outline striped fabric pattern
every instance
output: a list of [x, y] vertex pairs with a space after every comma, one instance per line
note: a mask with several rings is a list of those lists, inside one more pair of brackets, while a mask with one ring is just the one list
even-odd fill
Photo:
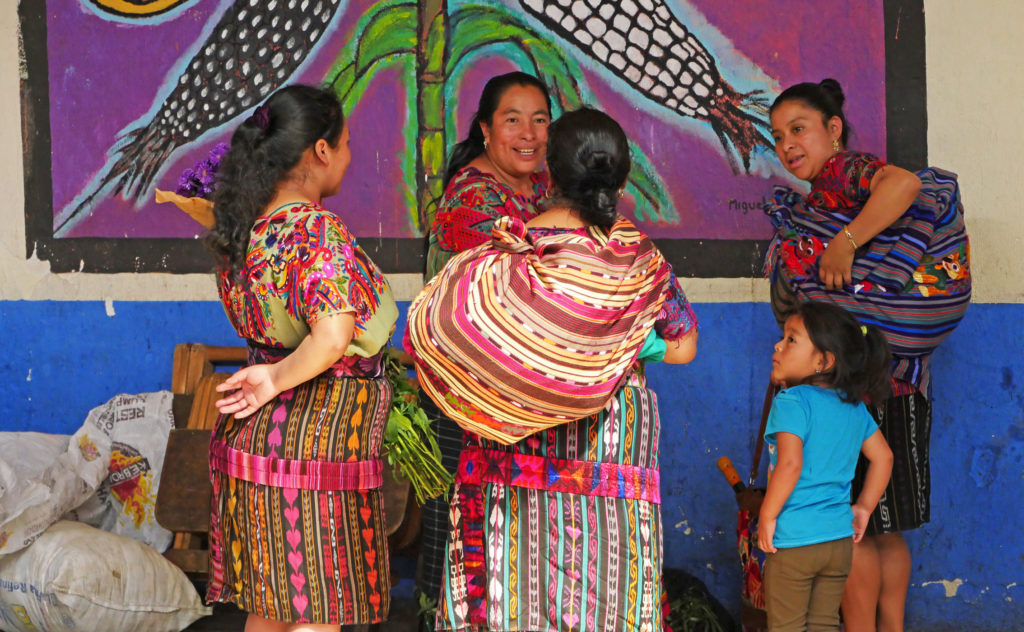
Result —
[[[532, 487], [528, 481], [500, 480], [503, 474], [495, 473], [474, 479], [461, 470], [456, 480], [451, 512], [452, 528], [444, 586], [440, 597], [437, 630], [563, 632], [598, 630], [605, 632], [660, 632], [662, 626], [661, 608], [662, 527], [659, 504], [639, 498], [580, 494]], [[513, 445], [501, 445], [466, 434], [464, 455], [478, 449], [491, 456], [504, 451], [510, 459], [582, 462], [638, 471], [658, 471], [660, 425], [655, 394], [646, 387], [642, 373], [636, 372], [599, 414], [541, 431]]]
[[213, 441], [210, 447], [210, 467], [236, 478], [264, 485], [280, 487], [337, 491], [348, 490], [371, 489], [381, 487], [383, 480], [383, 461], [379, 459], [339, 463], [255, 456], [232, 448], [222, 441]]
[[[417, 586], [420, 592], [432, 600], [436, 600], [441, 589], [441, 585], [446, 569], [446, 552], [449, 534], [449, 499], [454, 497], [449, 492], [448, 498], [443, 496], [429, 500], [422, 506], [419, 566], [417, 570]], [[453, 474], [457, 471], [462, 448], [463, 430], [453, 421], [438, 412], [430, 398], [421, 393], [421, 404], [433, 421], [431, 425], [441, 452], [441, 462], [445, 469]], [[429, 614], [431, 622], [434, 613]]]
[[778, 318], [798, 301], [829, 301], [849, 310], [863, 323], [877, 326], [889, 340], [894, 356], [893, 377], [911, 383], [923, 392], [928, 393], [930, 356], [937, 346], [950, 334], [964, 316], [971, 296], [969, 249], [956, 175], [937, 168], [930, 168], [917, 173], [923, 184], [916, 201], [902, 217], [856, 252], [853, 267], [854, 284], [836, 292], [825, 288], [818, 276], [817, 260], [827, 243], [855, 217], [862, 207], [829, 209], [809, 206], [805, 197], [786, 187], [776, 187], [774, 197], [765, 208], [777, 231], [765, 257], [765, 274], [772, 280], [772, 304]]
[[651, 241], [630, 222], [622, 217], [608, 230], [590, 226], [583, 235], [573, 232], [530, 238], [524, 223], [516, 218], [502, 218], [496, 223], [491, 243], [460, 253], [424, 288], [409, 310], [410, 339], [415, 351], [422, 386], [444, 413], [464, 427], [489, 439], [509, 444], [546, 427], [584, 417], [602, 410], [623, 381], [661, 309], [671, 270]]
[[[232, 602], [244, 610], [276, 621], [350, 625], [379, 622], [388, 617], [390, 584], [386, 528], [379, 489], [325, 489], [274, 485], [283, 481], [248, 480], [237, 468], [221, 467], [217, 454], [242, 453], [246, 463], [305, 463], [297, 468], [305, 472], [360, 469], [365, 463], [380, 463], [380, 448], [392, 398], [390, 382], [376, 374], [344, 375], [352, 366], [339, 364], [317, 377], [282, 393], [247, 419], [221, 416], [213, 434], [211, 480], [213, 488], [210, 536], [210, 578], [206, 600]], [[270, 361], [272, 352], [253, 349], [254, 361]], [[375, 364], [380, 370], [383, 355], [377, 355]], [[316, 476], [305, 482], [316, 483]]]

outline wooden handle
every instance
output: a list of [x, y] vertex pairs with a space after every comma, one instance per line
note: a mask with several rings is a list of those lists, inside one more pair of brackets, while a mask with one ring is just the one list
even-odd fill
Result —
[[736, 493], [741, 492], [746, 488], [730, 460], [728, 457], [724, 456], [717, 460], [718, 469], [721, 471]]

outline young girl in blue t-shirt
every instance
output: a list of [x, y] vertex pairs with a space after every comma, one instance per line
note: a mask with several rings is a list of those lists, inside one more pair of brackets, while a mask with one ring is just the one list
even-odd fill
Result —
[[[771, 380], [784, 388], [774, 399], [765, 432], [770, 458], [770, 480], [760, 512], [757, 543], [768, 555], [765, 570], [766, 604], [770, 631], [839, 630], [839, 603], [851, 565], [853, 542], [859, 541], [890, 477], [893, 455], [863, 401], [880, 401], [888, 396], [890, 353], [886, 340], [877, 329], [863, 326], [844, 309], [829, 303], [803, 302], [785, 321], [783, 338], [774, 346]], [[869, 462], [864, 488], [851, 507], [851, 484], [860, 452]]]

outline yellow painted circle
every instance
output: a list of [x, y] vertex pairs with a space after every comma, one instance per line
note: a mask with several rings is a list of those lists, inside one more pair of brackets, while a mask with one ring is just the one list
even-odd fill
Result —
[[190, 0], [139, 0], [132, 2], [124, 0], [88, 0], [100, 9], [106, 12], [122, 16], [135, 17], [145, 17], [159, 14], [185, 3]]

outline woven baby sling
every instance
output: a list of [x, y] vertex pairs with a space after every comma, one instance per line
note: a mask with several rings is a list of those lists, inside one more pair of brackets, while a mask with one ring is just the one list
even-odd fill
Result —
[[651, 240], [621, 216], [609, 229], [592, 226], [582, 231], [569, 231], [532, 238], [522, 220], [505, 217], [495, 223], [491, 242], [461, 253], [427, 284], [409, 310], [409, 328], [421, 385], [442, 411], [464, 428], [485, 438], [508, 444], [550, 427], [591, 415], [603, 409], [627, 377], [661, 309], [671, 270]]

